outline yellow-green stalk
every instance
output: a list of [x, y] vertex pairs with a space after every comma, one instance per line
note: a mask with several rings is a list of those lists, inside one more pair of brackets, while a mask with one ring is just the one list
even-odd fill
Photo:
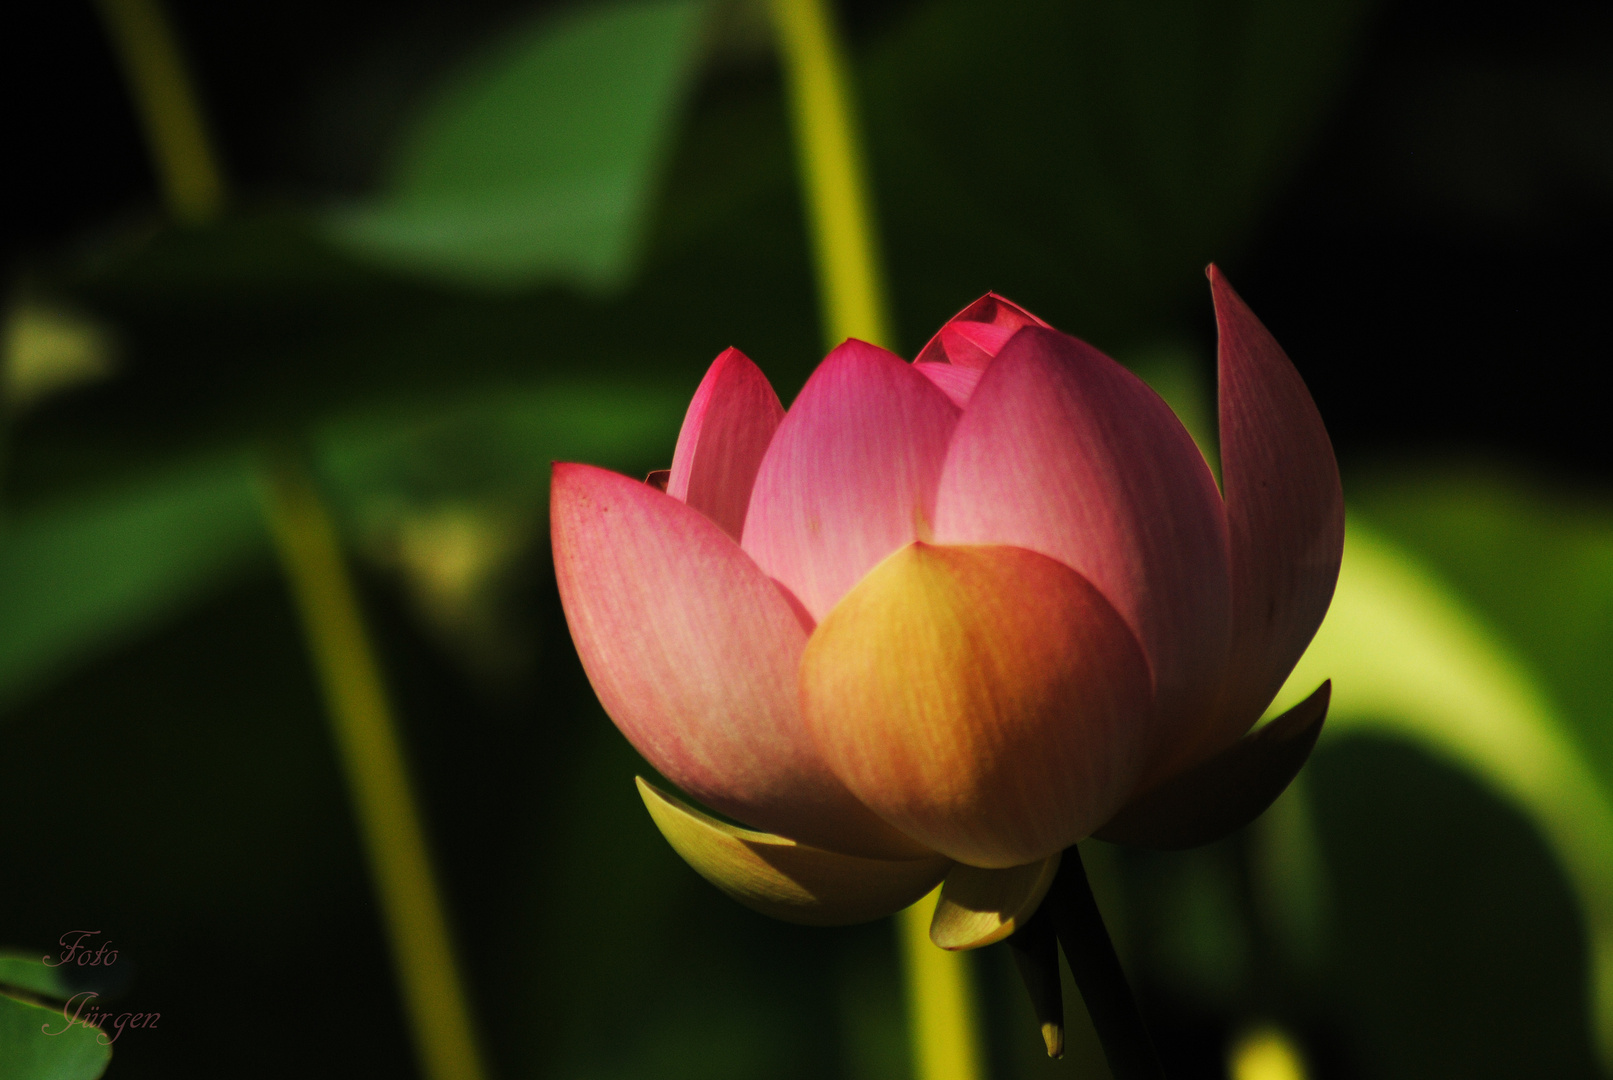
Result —
[[481, 1080], [484, 1074], [426, 842], [388, 699], [342, 554], [337, 532], [311, 478], [294, 452], [276, 453], [266, 471], [266, 504], [280, 559], [288, 577], [323, 691], [337, 747], [359, 825], [423, 1075], [430, 1080]]
[[200, 107], [173, 31], [158, 0], [97, 0], [103, 23], [124, 71], [170, 214], [185, 224], [199, 224], [216, 217], [224, 204], [224, 187], [221, 170], [211, 147]]

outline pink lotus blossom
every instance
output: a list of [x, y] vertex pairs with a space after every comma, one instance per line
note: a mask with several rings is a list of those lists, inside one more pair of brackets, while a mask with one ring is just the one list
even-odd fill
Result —
[[583, 464], [556, 464], [550, 501], [558, 588], [580, 657], [606, 711], [646, 760], [693, 799], [752, 828], [735, 828], [644, 784], [645, 802], [673, 845], [707, 877], [752, 906], [804, 921], [841, 922], [895, 911], [954, 870], [962, 882], [1026, 880], [1034, 893], [1059, 851], [1090, 835], [1175, 847], [1245, 823], [1277, 795], [1305, 758], [1325, 710], [1325, 691], [1296, 718], [1247, 735], [1309, 642], [1330, 602], [1342, 551], [1344, 510], [1333, 451], [1309, 392], [1276, 342], [1212, 266], [1210, 276], [1219, 329], [1221, 485], [1166, 402], [1123, 366], [1006, 300], [989, 294], [946, 323], [912, 363], [865, 342], [849, 340], [827, 355], [786, 413], [760, 369], [734, 348], [717, 357], [691, 402], [663, 488]]

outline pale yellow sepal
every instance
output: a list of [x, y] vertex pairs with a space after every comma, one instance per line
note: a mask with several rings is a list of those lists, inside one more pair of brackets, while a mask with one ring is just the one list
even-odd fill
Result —
[[811, 925], [845, 925], [868, 921], [894, 913], [926, 895], [946, 874], [952, 862], [941, 855], [907, 860], [881, 860], [831, 852], [773, 834], [738, 828], [705, 814], [637, 777], [637, 785], [652, 819], [672, 847], [700, 875], [741, 904], [780, 920]]
[[1004, 869], [986, 869], [957, 864], [947, 873], [930, 927], [930, 939], [940, 948], [957, 951], [978, 948], [1005, 939], [1033, 916], [1049, 889], [1060, 863], [1061, 854], [1056, 853], [1038, 862]]

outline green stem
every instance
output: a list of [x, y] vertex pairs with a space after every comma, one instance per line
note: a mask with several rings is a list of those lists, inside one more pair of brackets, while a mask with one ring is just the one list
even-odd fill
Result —
[[982, 1074], [980, 1041], [972, 986], [968, 977], [967, 954], [950, 952], [935, 947], [929, 938], [929, 927], [939, 893], [939, 889], [897, 915], [897, 930], [905, 980], [915, 1080], [977, 1080]]
[[473, 1036], [469, 1009], [449, 941], [448, 926], [389, 703], [332, 522], [301, 461], [291, 453], [275, 455], [266, 471], [268, 513], [280, 558], [292, 588], [312, 656], [324, 690], [333, 731], [369, 861], [423, 1075], [433, 1080], [480, 1080], [485, 1075]]
[[1164, 1073], [1096, 903], [1077, 846], [1065, 850], [1058, 871], [1043, 906], [1050, 915], [1115, 1080], [1164, 1080]]
[[187, 224], [202, 224], [218, 216], [224, 201], [224, 182], [210, 144], [200, 108], [172, 29], [158, 0], [97, 0], [103, 23], [123, 66], [170, 213]]
[[801, 178], [814, 244], [826, 338], [831, 347], [851, 336], [887, 347], [893, 346], [885, 291], [846, 63], [826, 0], [773, 0], [772, 8], [791, 109]]
[[[894, 344], [844, 51], [826, 0], [772, 0], [773, 19], [789, 97], [802, 187], [812, 234], [825, 337], [830, 348], [850, 336], [890, 348]], [[937, 896], [933, 894], [898, 915], [897, 928], [906, 986], [916, 1080], [975, 1080], [982, 1075], [979, 1029], [966, 955], [939, 950], [930, 943], [928, 929]]]

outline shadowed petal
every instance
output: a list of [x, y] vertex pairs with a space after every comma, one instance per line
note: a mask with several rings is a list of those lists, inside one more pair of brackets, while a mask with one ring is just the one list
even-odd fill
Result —
[[953, 403], [961, 409], [966, 406], [983, 372], [983, 368], [971, 368], [949, 363], [922, 362], [913, 364], [914, 369], [922, 374], [943, 391]]
[[836, 348], [815, 371], [781, 424], [757, 475], [742, 546], [764, 571], [789, 588], [814, 618], [820, 618], [873, 565], [903, 545], [928, 534], [936, 482], [959, 409], [932, 382], [891, 353], [853, 339]]
[[680, 856], [705, 879], [744, 906], [784, 921], [814, 925], [845, 925], [877, 919], [904, 908], [928, 893], [947, 871], [951, 862], [935, 854], [906, 860], [880, 860], [835, 853], [772, 834], [736, 828], [708, 816], [637, 777], [638, 789], [657, 827]]
[[984, 369], [1016, 330], [1028, 326], [1048, 327], [1046, 323], [1020, 306], [993, 293], [988, 293], [949, 319], [918, 354], [916, 363], [949, 362], [962, 367]]
[[1132, 634], [1103, 596], [1075, 571], [1043, 555], [1012, 547], [949, 547], [915, 543], [888, 558], [858, 583], [813, 632], [801, 664], [801, 696], [806, 724], [834, 771], [863, 802], [908, 836], [963, 863], [998, 868], [1033, 862], [1069, 846], [1113, 815], [1136, 781], [1149, 702], [1147, 664]]
[[1331, 602], [1343, 550], [1344, 508], [1336, 461], [1318, 410], [1297, 371], [1274, 339], [1233, 290], [1217, 268], [1208, 269], [1219, 330], [1219, 408], [1221, 464], [1229, 528], [1233, 613], [1232, 644], [1217, 736], [1223, 746], [1259, 718], [1310, 641]]
[[557, 464], [551, 488], [552, 537], [560, 595], [580, 658], [603, 707], [635, 747], [669, 779], [707, 804], [742, 820], [850, 853], [906, 855], [916, 848], [861, 806], [832, 775], [806, 735], [799, 713], [795, 676], [808, 631], [784, 595], [718, 526], [696, 511], [643, 483], [589, 465]]
[[1095, 349], [1058, 332], [1034, 328], [1019, 331], [987, 370], [956, 430], [937, 494], [935, 536], [940, 543], [1011, 544], [1041, 552], [1076, 570], [1113, 604], [1141, 642], [1151, 665], [1161, 725], [1161, 754], [1168, 756], [1205, 717], [1221, 680], [1228, 636], [1229, 600], [1224, 513], [1212, 476], [1190, 437], [1166, 404], [1140, 380]]
[[1170, 779], [1131, 802], [1095, 834], [1107, 841], [1163, 850], [1179, 850], [1213, 842], [1250, 823], [1270, 806], [1292, 781], [1309, 756], [1322, 729], [1330, 698], [1330, 682], [1325, 682], [1309, 698], [1200, 765]]
[[762, 371], [738, 349], [728, 348], [713, 362], [691, 401], [678, 440], [665, 491], [710, 517], [737, 541], [741, 535], [756, 472], [785, 411]]
[[1054, 878], [1061, 856], [1057, 853], [1035, 863], [1002, 869], [983, 869], [962, 864], [955, 864], [945, 878], [930, 927], [931, 941], [939, 947], [954, 951], [978, 948], [1003, 940], [1025, 925], [1039, 907]]

